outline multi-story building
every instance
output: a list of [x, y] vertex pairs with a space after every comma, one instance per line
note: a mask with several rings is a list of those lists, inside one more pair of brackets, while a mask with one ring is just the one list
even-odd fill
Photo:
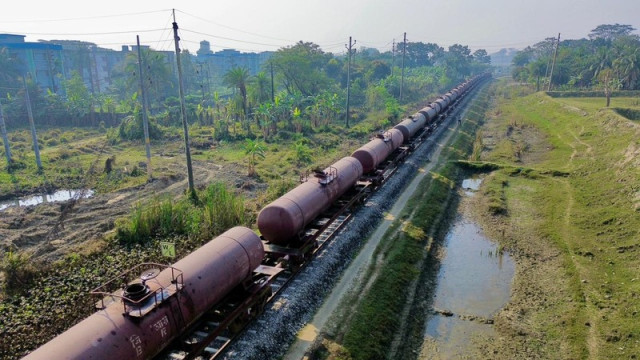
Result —
[[25, 35], [9, 34], [0, 34], [0, 47], [7, 48], [11, 56], [18, 59], [18, 67], [21, 73], [25, 76], [29, 76], [42, 88], [57, 92], [61, 90], [61, 80], [65, 78], [64, 64], [63, 47], [59, 45], [48, 43], [41, 43], [25, 42]]
[[212, 52], [208, 41], [200, 41], [200, 48], [197, 52], [197, 61], [200, 63], [209, 63], [218, 76], [222, 76], [227, 72], [234, 67], [243, 67], [248, 69], [250, 74], [253, 75], [257, 74], [261, 69], [262, 64], [268, 60], [273, 53], [271, 52], [249, 53], [243, 53], [233, 49], [226, 49], [216, 52]]

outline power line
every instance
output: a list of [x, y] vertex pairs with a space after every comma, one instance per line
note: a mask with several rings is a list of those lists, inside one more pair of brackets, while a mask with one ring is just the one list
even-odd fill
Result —
[[119, 31], [99, 33], [27, 33], [21, 32], [21, 35], [29, 35], [50, 36], [87, 36], [108, 35], [129, 34], [155, 32], [167, 30], [163, 28], [158, 29], [136, 30]]
[[142, 12], [129, 13], [108, 15], [102, 15], [86, 17], [72, 18], [55, 19], [33, 20], [22, 20], [2, 21], [2, 23], [20, 23], [41, 22], [51, 22], [68, 21], [83, 20], [87, 20], [103, 18], [107, 18], [129, 16], [134, 16], [148, 14], [163, 12], [169, 11], [172, 9], [164, 9], [162, 10], [158, 10]]
[[[166, 23], [164, 27], [168, 30], [162, 34], [156, 44], [156, 48], [160, 49], [161, 50], [165, 50], [165, 47], [173, 38], [172, 30], [170, 26], [169, 26], [172, 22], [172, 14], [170, 13]], [[160, 46], [161, 44], [162, 42], [162, 46]]]
[[225, 37], [210, 34], [192, 30], [190, 30], [182, 28], [181, 30], [182, 32], [186, 32], [207, 36], [214, 38], [226, 40], [257, 45], [276, 47], [282, 47], [287, 45], [277, 44], [271, 44], [256, 42], [242, 40]]
[[251, 35], [260, 37], [274, 40], [278, 40], [290, 42], [294, 42], [293, 40], [274, 37], [268, 36], [247, 31], [232, 27], [215, 22], [211, 20], [206, 19], [180, 10], [176, 10], [176, 11], [186, 15], [209, 23], [218, 26], [232, 30]]

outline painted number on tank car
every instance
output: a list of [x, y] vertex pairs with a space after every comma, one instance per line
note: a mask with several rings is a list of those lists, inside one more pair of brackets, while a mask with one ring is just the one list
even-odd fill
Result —
[[136, 356], [139, 357], [141, 357], [143, 353], [142, 344], [141, 338], [137, 335], [133, 335], [130, 337], [130, 341], [133, 347], [136, 352]]
[[163, 338], [168, 334], [168, 330], [167, 328], [169, 324], [168, 316], [165, 315], [164, 317], [155, 323], [151, 325], [152, 330], [156, 332], [160, 332], [162, 338]]

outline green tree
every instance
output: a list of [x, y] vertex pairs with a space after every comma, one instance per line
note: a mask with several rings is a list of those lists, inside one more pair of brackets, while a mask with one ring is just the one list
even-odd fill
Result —
[[459, 81], [463, 79], [471, 73], [470, 64], [472, 58], [470, 49], [466, 46], [456, 44], [449, 46], [448, 51], [445, 57], [445, 61], [447, 70], [447, 76], [455, 81]]
[[610, 99], [612, 92], [620, 87], [620, 80], [615, 76], [615, 72], [612, 69], [608, 68], [602, 70], [599, 74], [597, 78], [598, 83], [597, 84], [604, 92], [606, 99], [606, 107], [610, 107]]
[[294, 148], [296, 161], [298, 166], [306, 165], [312, 161], [311, 150], [306, 144], [304, 139], [300, 139], [294, 144]]
[[77, 71], [73, 71], [70, 79], [63, 82], [63, 86], [65, 90], [67, 101], [67, 108], [70, 115], [80, 118], [86, 115], [93, 110], [93, 98], [86, 86], [81, 76]]
[[115, 77], [116, 90], [121, 100], [125, 100], [129, 99], [132, 93], [139, 91], [139, 76], [142, 76], [145, 89], [147, 94], [146, 98], [149, 111], [153, 110], [155, 105], [156, 110], [160, 108], [162, 102], [168, 97], [173, 95], [174, 83], [174, 79], [172, 71], [167, 59], [162, 53], [151, 50], [147, 48], [141, 48], [141, 55], [143, 66], [143, 74], [138, 74], [138, 63], [137, 52], [132, 52], [127, 55], [122, 65], [114, 70], [112, 77]]
[[280, 80], [289, 94], [300, 93], [305, 96], [310, 96], [319, 93], [322, 89], [326, 89], [331, 84], [329, 79], [324, 70], [325, 65], [329, 62], [331, 55], [324, 53], [318, 45], [310, 42], [304, 42], [300, 41], [294, 45], [279, 49], [272, 57], [271, 60]]
[[255, 104], [260, 104], [264, 102], [269, 101], [271, 97], [270, 94], [271, 89], [270, 86], [270, 79], [263, 70], [254, 76], [254, 80], [251, 88], [252, 98]]
[[614, 46], [617, 57], [612, 62], [612, 66], [619, 78], [624, 89], [637, 89], [640, 84], [640, 40], [634, 36], [628, 36], [624, 37], [620, 37], [614, 41]]
[[478, 49], [472, 55], [474, 60], [479, 63], [484, 64], [490, 64], [491, 62], [491, 57], [490, 57], [485, 49]]
[[[438, 60], [442, 58], [445, 52], [443, 48], [433, 43], [409, 42], [406, 44], [405, 65], [410, 67], [427, 66], [432, 66]], [[403, 43], [399, 43], [397, 53], [402, 55], [403, 49]]]
[[264, 145], [259, 141], [250, 139], [246, 139], [244, 147], [245, 151], [245, 155], [248, 155], [249, 164], [248, 167], [248, 176], [256, 176], [255, 166], [257, 162], [257, 159], [265, 159], [265, 153], [266, 149]]
[[588, 35], [589, 39], [593, 40], [597, 39], [601, 39], [609, 41], [624, 36], [628, 36], [632, 31], [637, 30], [630, 25], [617, 24], [606, 24], [598, 25], [595, 29], [591, 30], [590, 34]]
[[249, 73], [248, 69], [240, 67], [233, 67], [224, 75], [223, 80], [225, 85], [232, 87], [238, 90], [242, 99], [241, 104], [243, 114], [246, 118], [248, 112], [247, 109], [247, 85], [249, 81]]

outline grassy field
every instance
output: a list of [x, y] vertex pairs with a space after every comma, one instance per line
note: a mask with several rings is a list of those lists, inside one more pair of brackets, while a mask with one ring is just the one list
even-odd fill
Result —
[[523, 96], [521, 90], [503, 84], [491, 119], [484, 128], [476, 146], [483, 149], [480, 159], [500, 168], [487, 177], [477, 204], [477, 211], [487, 232], [515, 256], [518, 265], [510, 304], [495, 318], [500, 340], [485, 346], [486, 356], [502, 358], [590, 358], [594, 359], [635, 358], [640, 352], [640, 329], [638, 325], [640, 305], [640, 244], [638, 237], [640, 226], [640, 124], [620, 115], [619, 109], [640, 110], [639, 98], [612, 98], [612, 109], [605, 109], [603, 98], [552, 98], [540, 93]]

